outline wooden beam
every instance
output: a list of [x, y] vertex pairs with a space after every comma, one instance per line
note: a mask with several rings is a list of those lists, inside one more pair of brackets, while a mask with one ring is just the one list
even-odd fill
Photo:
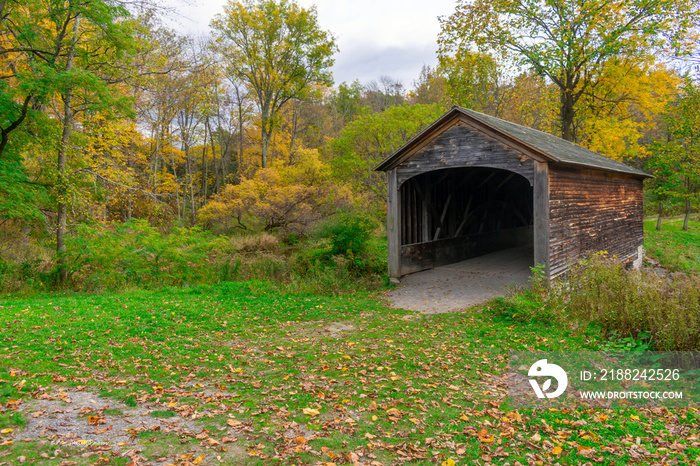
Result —
[[437, 229], [436, 230], [433, 240], [434, 241], [438, 239], [440, 233], [443, 226], [444, 220], [452, 198], [452, 194], [449, 194], [441, 215], [439, 221], [439, 225]]
[[480, 188], [489, 181], [490, 181], [493, 176], [498, 172], [494, 171], [481, 182], [475, 189], [475, 190]]
[[420, 184], [416, 179], [415, 177], [410, 179], [410, 181], [419, 196], [421, 200], [421, 201], [425, 201], [425, 196], [423, 193], [422, 189], [420, 188]]
[[456, 231], [454, 237], [458, 237], [461, 232], [462, 229], [465, 225], [467, 221], [471, 204], [473, 200], [473, 195], [470, 197], [463, 215], [463, 218], [459, 226]]
[[400, 214], [400, 195], [397, 183], [397, 169], [392, 169], [387, 172], [387, 236], [388, 258], [388, 273], [391, 281], [397, 282], [401, 275], [400, 268], [401, 217]]
[[515, 176], [515, 173], [510, 173], [505, 179], [498, 184], [494, 191], [498, 191], [502, 186]]
[[421, 242], [428, 242], [430, 237], [431, 225], [430, 205], [431, 201], [431, 192], [428, 190], [426, 190], [425, 198], [423, 199], [422, 206], [422, 227]]
[[535, 180], [533, 192], [533, 198], [534, 262], [535, 266], [544, 264], [546, 277], [551, 279], [550, 258], [550, 247], [549, 243], [550, 235], [550, 213], [549, 190], [549, 175], [548, 164], [545, 162], [535, 162]]

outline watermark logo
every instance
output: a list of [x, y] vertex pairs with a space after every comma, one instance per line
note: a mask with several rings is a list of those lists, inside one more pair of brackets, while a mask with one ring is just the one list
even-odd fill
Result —
[[[529, 381], [534, 391], [538, 398], [556, 398], [563, 394], [567, 387], [568, 383], [568, 378], [566, 373], [559, 365], [548, 363], [546, 359], [542, 359], [535, 362], [530, 368], [528, 372], [528, 377], [551, 377], [546, 379], [541, 387], [536, 379], [530, 379]], [[552, 377], [556, 380], [557, 384], [556, 390], [550, 393], [546, 393], [551, 388]]]

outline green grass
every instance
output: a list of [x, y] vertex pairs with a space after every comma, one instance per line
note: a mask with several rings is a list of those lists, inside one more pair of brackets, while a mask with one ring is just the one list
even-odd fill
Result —
[[[689, 441], [670, 433], [697, 421], [689, 410], [656, 414], [648, 409], [608, 411], [606, 422], [594, 420], [601, 411], [512, 411], [505, 403], [505, 388], [502, 379], [510, 350], [572, 351], [597, 349], [601, 339], [597, 330], [586, 327], [577, 331], [542, 320], [520, 319], [516, 310], [497, 302], [468, 312], [406, 318], [407, 311], [387, 309], [381, 299], [367, 291], [344, 297], [289, 293], [257, 281], [151, 292], [16, 299], [0, 303], [0, 403], [21, 399], [25, 405], [31, 397], [79, 384], [133, 407], [148, 404], [152, 416], [198, 413], [197, 421], [215, 443], [171, 433], [141, 433], [139, 438], [149, 446], [142, 454], [151, 461], [177, 447], [178, 455], [218, 455], [233, 464], [312, 464], [330, 462], [342, 464], [361, 454], [362, 461], [389, 464], [441, 464], [451, 458], [458, 464], [471, 464], [476, 458], [496, 464], [537, 461], [573, 464], [589, 461], [578, 448], [589, 444], [606, 464], [627, 464], [632, 458], [628, 450], [637, 441], [650, 452], [650, 463], [663, 458], [686, 465], [700, 453]], [[244, 423], [236, 443], [224, 444], [228, 421]], [[37, 440], [10, 444], [10, 465]], [[326, 327], [340, 322], [353, 328], [333, 335]], [[2, 440], [33, 436], [17, 427]], [[685, 442], [686, 450], [667, 449], [672, 440]], [[108, 464], [123, 464], [123, 458], [105, 455]], [[570, 427], [576, 421], [586, 421], [585, 430]], [[645, 422], [631, 421], [636, 412]], [[27, 380], [20, 392], [19, 380]]]
[[688, 231], [682, 231], [683, 218], [663, 219], [661, 232], [656, 230], [656, 219], [644, 221], [645, 235], [645, 248], [648, 256], [660, 262], [663, 267], [673, 271], [700, 272], [700, 222], [696, 217], [689, 222]]

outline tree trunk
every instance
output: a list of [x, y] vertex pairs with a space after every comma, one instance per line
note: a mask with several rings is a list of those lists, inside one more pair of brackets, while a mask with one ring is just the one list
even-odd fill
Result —
[[177, 213], [178, 223], [182, 217], [180, 205], [179, 190], [179, 186], [177, 176], [176, 162], [173, 147], [172, 132], [171, 132], [170, 124], [168, 128], [170, 148], [172, 168], [173, 173], [176, 198]]
[[689, 218], [691, 213], [691, 201], [689, 196], [687, 196], [685, 200], [685, 215], [684, 219], [683, 228], [684, 231], [688, 231]]
[[189, 185], [190, 191], [191, 217], [192, 225], [194, 225], [196, 220], [196, 211], [197, 209], [195, 201], [193, 172], [194, 171], [191, 160], [189, 154], [189, 148], [186, 144], [186, 151], [185, 149], [186, 157], [186, 166], [188, 171]]
[[661, 226], [663, 211], [663, 203], [660, 201], [659, 205], [658, 216], [656, 224], [656, 229], [657, 231], [661, 231]]
[[[210, 142], [212, 153], [214, 178], [215, 176], [213, 192], [218, 194], [220, 189], [219, 172], [219, 167], [217, 158], [216, 149], [213, 132], [210, 127], [209, 129]], [[220, 153], [221, 151], [221, 145], [220, 147]]]
[[[243, 115], [242, 102], [240, 97], [238, 97], [238, 114], [239, 124], [238, 153], [238, 165], [237, 169], [238, 175], [239, 181], [242, 175], [243, 163], [243, 150], [244, 146], [243, 135]], [[225, 183], [225, 177], [224, 180]]]
[[295, 153], [294, 149], [297, 135], [298, 131], [299, 121], [299, 107], [300, 105], [298, 101], [296, 101], [292, 111], [292, 116], [291, 133], [289, 153], [289, 164], [290, 166], [294, 164]]
[[[67, 198], [66, 161], [67, 150], [70, 139], [74, 114], [72, 107], [72, 102], [73, 92], [72, 85], [69, 83], [63, 94], [64, 109], [62, 135], [59, 146], [57, 162], [58, 180], [58, 204], [56, 237], [57, 243], [57, 268], [59, 285], [63, 285], [67, 280], [68, 274], [65, 253], [66, 249], [65, 242], [65, 237], [67, 226]], [[72, 43], [67, 55], [65, 70], [66, 72], [71, 70], [79, 31], [79, 16], [76, 16], [74, 23], [73, 36]]]
[[265, 130], [263, 122], [263, 129], [261, 135], [262, 144], [261, 145], [261, 168], [267, 168], [268, 160], [268, 150], [270, 141], [270, 137], [269, 133]]
[[573, 129], [574, 119], [575, 115], [573, 90], [569, 89], [561, 89], [560, 100], [560, 121], [562, 138], [568, 141], [574, 141], [575, 137]]

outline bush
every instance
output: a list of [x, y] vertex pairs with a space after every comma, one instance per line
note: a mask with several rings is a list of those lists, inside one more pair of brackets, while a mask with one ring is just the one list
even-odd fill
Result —
[[84, 290], [107, 289], [120, 289], [126, 287], [139, 287], [148, 288], [166, 286], [180, 286], [198, 283], [215, 283], [218, 279], [218, 265], [233, 252], [226, 237], [217, 237], [198, 228], [177, 228], [168, 234], [163, 234], [143, 220], [134, 221], [116, 225], [112, 229], [101, 226], [80, 225], [75, 233], [68, 237], [66, 255], [72, 287]]
[[323, 236], [330, 240], [331, 248], [330, 252], [332, 256], [340, 255], [347, 258], [360, 257], [368, 250], [368, 244], [373, 232], [377, 226], [375, 221], [369, 217], [350, 214], [346, 213], [340, 215], [336, 221], [325, 228]]
[[262, 232], [264, 233], [253, 235], [248, 235], [236, 237], [233, 238], [232, 242], [233, 250], [245, 252], [270, 251], [275, 251], [280, 249], [280, 240], [275, 236]]
[[371, 273], [383, 274], [386, 269], [386, 249], [374, 247], [374, 234], [377, 230], [377, 223], [372, 217], [356, 213], [342, 213], [335, 218], [333, 222], [326, 224], [320, 231], [320, 236], [328, 242], [329, 248], [326, 252], [315, 252], [316, 259], [327, 262], [334, 262], [339, 269], [346, 269], [352, 274]]
[[[349, 233], [341, 227], [338, 232], [336, 248], [345, 247], [346, 254], [333, 255], [329, 238], [296, 239], [294, 246], [285, 246], [277, 236], [266, 233], [250, 234], [233, 237], [217, 236], [197, 228], [177, 228], [169, 232], [163, 232], [140, 219], [122, 224], [102, 225], [78, 225], [67, 239], [66, 261], [70, 277], [64, 288], [79, 291], [92, 291], [192, 286], [232, 281], [255, 280], [292, 288], [296, 291], [339, 293], [380, 287], [386, 266], [384, 241], [370, 235], [370, 230], [361, 230], [362, 222], [351, 221]], [[16, 293], [29, 293], [54, 289], [57, 282], [55, 258], [47, 254], [48, 259], [31, 259], [15, 262], [0, 255], [0, 291]], [[360, 242], [347, 235], [357, 231]]]
[[597, 255], [572, 270], [567, 280], [570, 288], [569, 306], [571, 317], [578, 320], [598, 324], [610, 335], [614, 334], [620, 337], [637, 339], [640, 334], [648, 335], [650, 347], [657, 351], [683, 351], [700, 350], [700, 278], [683, 274], [675, 274], [669, 277], [662, 277], [649, 270], [629, 271], [616, 260]]

